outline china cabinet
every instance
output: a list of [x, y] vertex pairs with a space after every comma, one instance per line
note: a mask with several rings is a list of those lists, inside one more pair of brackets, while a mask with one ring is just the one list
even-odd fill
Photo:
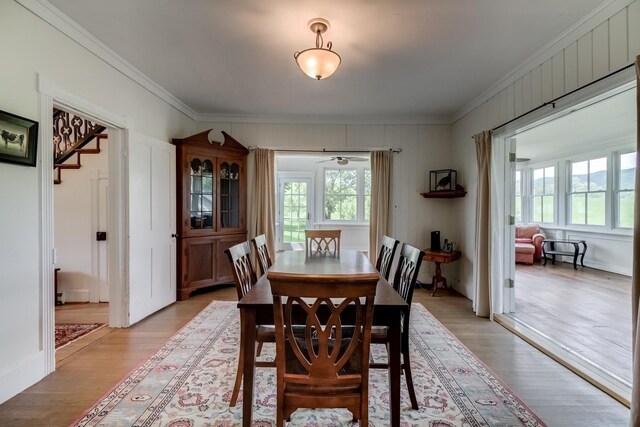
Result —
[[246, 157], [249, 151], [223, 130], [224, 141], [209, 141], [209, 130], [183, 139], [172, 139], [176, 147], [177, 181], [177, 274], [177, 299], [182, 300], [189, 297], [191, 293], [199, 288], [222, 284], [234, 283], [229, 263], [224, 253], [225, 249], [246, 240]]

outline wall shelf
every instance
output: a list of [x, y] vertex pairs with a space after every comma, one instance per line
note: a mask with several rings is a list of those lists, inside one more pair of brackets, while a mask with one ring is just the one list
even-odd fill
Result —
[[463, 190], [455, 190], [451, 191], [433, 191], [420, 194], [425, 198], [456, 198], [463, 197], [468, 193]]

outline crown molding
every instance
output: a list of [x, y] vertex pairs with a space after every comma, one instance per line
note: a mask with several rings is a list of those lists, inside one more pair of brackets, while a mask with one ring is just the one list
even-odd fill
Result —
[[496, 95], [539, 65], [543, 63], [570, 45], [584, 35], [591, 31], [598, 25], [607, 20], [636, 0], [610, 0], [603, 3], [594, 9], [588, 14], [516, 67], [466, 105], [453, 114], [451, 123], [453, 124]]
[[336, 116], [290, 115], [254, 115], [198, 114], [196, 120], [201, 123], [203, 122], [226, 123], [260, 123], [283, 124], [325, 124], [330, 125], [343, 124], [352, 125], [365, 124], [369, 125], [373, 124], [382, 125], [450, 125], [452, 122], [451, 118], [446, 116], [346, 116], [342, 115]]
[[196, 120], [197, 115], [195, 111], [148, 77], [108, 47], [85, 29], [46, 0], [15, 0], [21, 5], [80, 45], [153, 94], [190, 118]]

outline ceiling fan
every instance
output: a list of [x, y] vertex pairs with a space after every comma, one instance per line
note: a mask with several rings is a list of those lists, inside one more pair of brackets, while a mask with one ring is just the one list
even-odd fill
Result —
[[329, 159], [323, 160], [316, 163], [320, 163], [332, 161], [336, 161], [338, 165], [347, 165], [350, 161], [357, 162], [368, 161], [369, 159], [368, 158], [352, 156], [334, 156]]

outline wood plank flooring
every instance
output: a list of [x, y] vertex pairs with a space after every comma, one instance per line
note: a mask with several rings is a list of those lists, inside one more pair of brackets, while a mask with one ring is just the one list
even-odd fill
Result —
[[[118, 382], [132, 369], [150, 355], [212, 300], [236, 300], [235, 288], [229, 287], [195, 295], [186, 301], [175, 303], [128, 329], [103, 328], [107, 333], [86, 344], [79, 343], [79, 350], [58, 360], [57, 371], [0, 406], [0, 426], [67, 426]], [[471, 301], [450, 291], [440, 291], [437, 297], [431, 297], [429, 290], [417, 289], [413, 300], [424, 305], [472, 351], [515, 391], [518, 396], [550, 426], [586, 426], [591, 425], [628, 426], [629, 410], [494, 322], [475, 316], [472, 312]], [[90, 306], [85, 310], [96, 310]]]
[[554, 265], [548, 263], [546, 267], [539, 264], [531, 266], [517, 265], [515, 282], [516, 310], [513, 317], [533, 327], [563, 345], [631, 384], [632, 359], [631, 344], [631, 281], [630, 277], [584, 267], [574, 270], [571, 264], [558, 262]]

